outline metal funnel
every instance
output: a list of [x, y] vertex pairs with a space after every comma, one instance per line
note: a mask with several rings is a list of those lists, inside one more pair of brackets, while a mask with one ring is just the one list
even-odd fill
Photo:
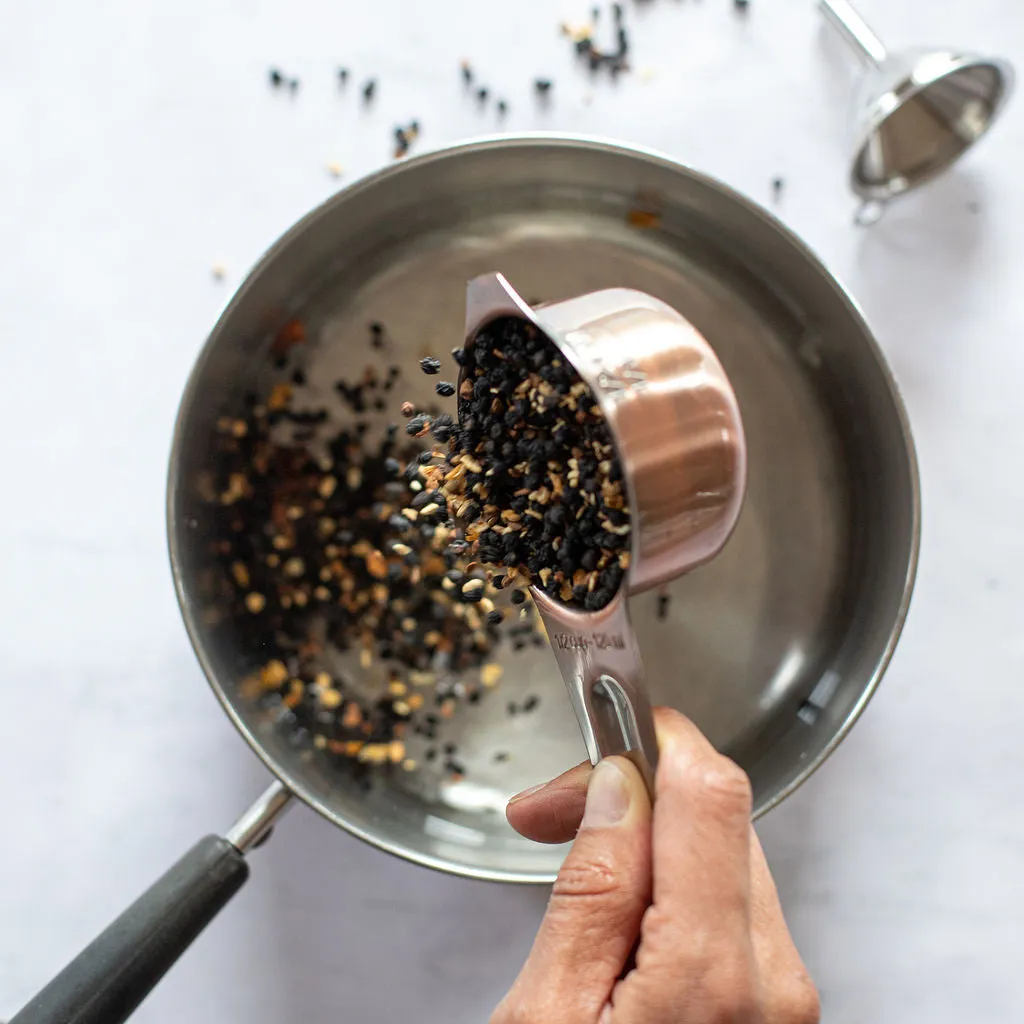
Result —
[[865, 69], [857, 94], [854, 116], [855, 146], [850, 178], [851, 189], [881, 213], [881, 205], [937, 176], [964, 154], [993, 124], [1013, 89], [1014, 71], [1008, 62], [950, 50], [915, 50], [891, 54], [847, 0], [819, 0], [820, 10], [858, 56]]

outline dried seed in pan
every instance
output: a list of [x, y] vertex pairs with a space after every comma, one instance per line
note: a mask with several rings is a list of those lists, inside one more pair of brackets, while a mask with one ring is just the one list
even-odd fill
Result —
[[[216, 557], [227, 556], [222, 570], [242, 599], [229, 614], [249, 616], [243, 597], [253, 589], [230, 567], [236, 561], [252, 574], [274, 617], [263, 631], [248, 627], [253, 652], [282, 653], [276, 660], [282, 681], [274, 687], [277, 705], [289, 713], [287, 742], [311, 744], [352, 759], [369, 746], [363, 765], [381, 764], [381, 751], [399, 739], [408, 717], [423, 704], [423, 695], [389, 696], [379, 705], [371, 692], [347, 700], [328, 674], [320, 678], [317, 653], [335, 640], [330, 631], [341, 625], [338, 637], [364, 667], [396, 656], [411, 674], [414, 664], [461, 671], [477, 669], [489, 653], [497, 626], [482, 629], [493, 604], [486, 596], [465, 603], [457, 587], [449, 597], [440, 578], [466, 554], [469, 544], [445, 525], [414, 526], [399, 511], [420, 487], [430, 521], [445, 516], [446, 497], [435, 494], [445, 475], [443, 450], [422, 453], [423, 463], [389, 424], [384, 447], [374, 456], [365, 447], [375, 443], [364, 422], [342, 428], [334, 438], [316, 432], [326, 413], [287, 410], [289, 394], [281, 397], [288, 420], [303, 429], [292, 434], [294, 449], [281, 448], [267, 434], [274, 425], [256, 394], [246, 404], [247, 413], [236, 422], [226, 417], [220, 456], [226, 458], [231, 500], [239, 509], [224, 525], [232, 538], [240, 532], [255, 549], [232, 542]], [[459, 701], [477, 702], [482, 691], [461, 683], [440, 694], [442, 718], [454, 715]], [[338, 387], [346, 403], [372, 403], [373, 377]], [[305, 608], [328, 616], [328, 635], [313, 637]], [[408, 459], [426, 478], [410, 479], [401, 470]], [[359, 729], [359, 738], [335, 736], [334, 728]], [[488, 502], [482, 499], [475, 503], [475, 517], [483, 515]], [[209, 499], [218, 504], [220, 496], [211, 486]], [[351, 505], [358, 486], [360, 501]], [[430, 605], [420, 604], [424, 592]]]
[[484, 665], [480, 673], [480, 679], [482, 684], [487, 687], [492, 687], [496, 685], [503, 674], [503, 668], [499, 663], [491, 662]]
[[443, 381], [435, 384], [435, 390], [438, 395], [442, 397], [450, 397], [454, 395], [456, 391], [456, 386], [452, 383], [447, 381]]
[[441, 361], [434, 357], [428, 356], [421, 359], [419, 364], [422, 371], [428, 375], [435, 375], [439, 373], [441, 369]]

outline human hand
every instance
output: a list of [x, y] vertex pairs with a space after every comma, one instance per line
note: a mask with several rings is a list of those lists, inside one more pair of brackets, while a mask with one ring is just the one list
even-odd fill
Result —
[[576, 840], [559, 873], [544, 920], [524, 969], [493, 1015], [491, 1024], [819, 1024], [819, 996], [792, 942], [762, 849], [750, 824], [751, 792], [748, 778], [736, 764], [716, 752], [695, 726], [678, 712], [660, 708], [656, 715], [660, 751], [653, 813], [640, 774], [625, 757], [607, 758], [595, 768], [583, 764], [538, 789], [514, 797], [507, 810], [509, 822], [523, 835], [546, 843]]

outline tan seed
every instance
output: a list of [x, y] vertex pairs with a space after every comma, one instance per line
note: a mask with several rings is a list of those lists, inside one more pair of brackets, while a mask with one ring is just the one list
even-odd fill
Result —
[[260, 673], [261, 683], [268, 688], [273, 688], [282, 684], [288, 677], [288, 672], [286, 667], [283, 662], [278, 659], [273, 659], [263, 666]]
[[504, 669], [498, 662], [491, 662], [484, 665], [481, 670], [480, 677], [481, 683], [487, 687], [494, 687], [498, 682], [503, 674]]
[[374, 550], [366, 557], [366, 567], [370, 575], [378, 579], [383, 579], [387, 577], [388, 571], [388, 565], [385, 556], [378, 550]]

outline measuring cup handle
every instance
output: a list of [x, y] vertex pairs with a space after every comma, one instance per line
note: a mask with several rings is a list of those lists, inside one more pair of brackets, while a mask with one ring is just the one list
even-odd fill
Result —
[[621, 590], [604, 609], [593, 612], [580, 612], [552, 599], [536, 588], [531, 588], [531, 594], [543, 621], [591, 759], [595, 765], [603, 756], [623, 755], [635, 763], [653, 796], [658, 754], [652, 709], [645, 683], [639, 648], [631, 623], [625, 596]]

